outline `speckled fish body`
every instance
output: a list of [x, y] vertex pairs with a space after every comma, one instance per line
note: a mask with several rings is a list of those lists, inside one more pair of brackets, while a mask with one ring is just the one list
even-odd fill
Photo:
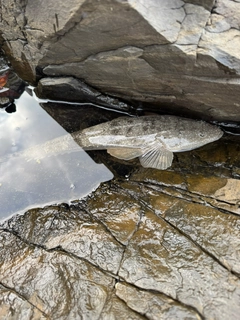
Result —
[[0, 159], [0, 163], [5, 162], [13, 156], [20, 156], [28, 161], [33, 160], [37, 161], [50, 156], [55, 156], [61, 154], [69, 153], [80, 150], [79, 145], [86, 150], [107, 149], [109, 154], [120, 159], [128, 160], [139, 157], [142, 166], [155, 168], [163, 170], [171, 166], [173, 158], [173, 152], [181, 152], [194, 149], [219, 139], [223, 133], [218, 127], [207, 123], [203, 121], [199, 121], [173, 116], [165, 116], [155, 115], [153, 116], [131, 117], [122, 117], [74, 133], [59, 137], [41, 144], [5, 157]]
[[171, 166], [173, 158], [173, 152], [180, 152], [192, 150], [219, 139], [223, 133], [218, 127], [202, 121], [198, 121], [190, 119], [167, 115], [156, 115], [152, 116], [144, 116], [136, 118], [132, 117], [121, 117], [108, 122], [104, 123], [85, 129], [80, 133], [76, 133], [75, 140], [85, 149], [106, 149], [112, 155], [118, 158], [128, 160], [139, 157], [141, 164], [145, 167], [151, 167], [159, 169], [165, 169]]

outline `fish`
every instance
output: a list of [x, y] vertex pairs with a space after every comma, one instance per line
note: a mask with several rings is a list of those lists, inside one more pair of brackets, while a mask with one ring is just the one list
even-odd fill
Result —
[[130, 160], [135, 158], [139, 158], [141, 165], [146, 168], [153, 168], [163, 170], [171, 167], [174, 153], [192, 150], [222, 138], [223, 131], [217, 126], [203, 121], [168, 115], [147, 115], [149, 116], [131, 117], [126, 116], [117, 118], [70, 134], [58, 137], [41, 144], [0, 159], [0, 163], [7, 161], [8, 157], [21, 156], [27, 161], [34, 160], [38, 162], [43, 158], [77, 151], [81, 150], [80, 147], [85, 150], [106, 150], [112, 156], [124, 160]]
[[124, 160], [130, 160], [138, 157], [142, 166], [146, 168], [152, 168], [164, 170], [172, 166], [174, 152], [183, 152], [192, 150], [222, 138], [223, 132], [219, 127], [200, 120], [196, 120], [170, 115], [150, 115], [138, 117], [120, 117], [105, 123], [100, 124], [83, 130], [79, 133], [75, 133], [75, 139], [83, 149], [87, 150], [102, 149], [106, 149], [109, 154], [117, 158]]

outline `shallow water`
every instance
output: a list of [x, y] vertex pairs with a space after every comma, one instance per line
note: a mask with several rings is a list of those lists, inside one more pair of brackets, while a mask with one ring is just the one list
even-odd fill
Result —
[[[28, 162], [20, 153], [31, 147], [45, 142], [54, 138], [68, 134], [65, 130], [42, 109], [34, 97], [25, 92], [16, 102], [17, 112], [8, 114], [4, 109], [0, 109], [0, 201], [1, 205], [0, 214], [0, 220], [4, 220], [17, 212], [24, 212], [26, 209], [38, 206], [43, 206], [49, 203], [69, 202], [71, 200], [78, 199], [87, 195], [98, 186], [101, 182], [109, 180], [113, 177], [112, 173], [102, 164], [97, 164], [77, 145], [77, 151], [50, 157], [39, 160], [33, 160]], [[7, 160], [1, 162], [3, 158]], [[74, 142], [76, 150], [76, 143]]]

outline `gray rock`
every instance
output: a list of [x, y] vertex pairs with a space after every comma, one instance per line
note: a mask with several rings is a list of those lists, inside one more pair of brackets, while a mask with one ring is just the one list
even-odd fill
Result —
[[[0, 24], [3, 48], [21, 77], [34, 83], [41, 77], [74, 76], [103, 94], [125, 99], [130, 102], [135, 101], [143, 103], [143, 108], [165, 112], [184, 113], [209, 119], [240, 121], [239, 91], [240, 73], [239, 60], [240, 62], [239, 37], [240, 5], [239, 1], [220, 0], [216, 2], [212, 0], [201, 1], [181, 0], [162, 1], [157, 0], [127, 1], [106, 0], [102, 1], [93, 0], [81, 1], [72, 0], [63, 6], [62, 0], [54, 1], [41, 0], [37, 3], [17, 0], [2, 0], [2, 20]], [[46, 95], [42, 90], [43, 86], [40, 82], [38, 92]], [[78, 96], [79, 87], [76, 85], [74, 96]], [[60, 91], [62, 84], [58, 85], [56, 89]]]
[[105, 95], [95, 89], [92, 88], [78, 79], [71, 77], [60, 77], [56, 78], [52, 77], [53, 78], [44, 78], [39, 81], [38, 86], [35, 90], [37, 95], [38, 96], [44, 99], [57, 100], [71, 102], [79, 103], [83, 103], [87, 101], [98, 106], [106, 107], [114, 109], [121, 111], [127, 112], [131, 110], [131, 106], [125, 102], [119, 100], [110, 96]]

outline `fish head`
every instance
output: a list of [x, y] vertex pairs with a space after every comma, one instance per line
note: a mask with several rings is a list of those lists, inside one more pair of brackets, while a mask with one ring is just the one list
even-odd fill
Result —
[[178, 130], [178, 134], [173, 139], [173, 137], [166, 143], [170, 146], [169, 150], [173, 152], [182, 152], [192, 150], [200, 147], [204, 145], [208, 144], [221, 138], [223, 134], [223, 132], [218, 126], [207, 123], [208, 122], [185, 119], [180, 120], [177, 125]]
[[215, 141], [221, 138], [223, 134], [223, 132], [218, 126], [210, 124], [206, 122], [202, 121], [197, 121], [199, 122], [194, 123], [193, 127], [190, 125], [187, 131], [189, 131], [188, 134], [188, 146], [189, 144], [188, 150], [191, 150], [197, 148]]
[[223, 134], [223, 132], [218, 126], [210, 124], [206, 122], [200, 121], [200, 126], [198, 134], [199, 139], [201, 140], [203, 144], [206, 144], [217, 140], [221, 138]]

